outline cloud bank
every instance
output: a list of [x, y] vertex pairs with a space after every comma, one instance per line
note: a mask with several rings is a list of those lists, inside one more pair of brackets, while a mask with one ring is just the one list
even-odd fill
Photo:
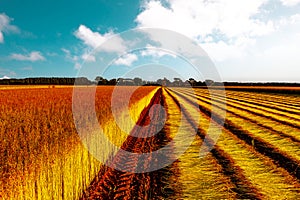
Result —
[[[210, 0], [206, 1], [194, 0], [166, 0], [162, 1], [152, 0], [148, 0], [143, 3], [141, 7], [141, 11], [137, 16], [135, 20], [137, 27], [145, 27], [160, 28], [175, 31], [195, 40], [208, 54], [215, 62], [221, 74], [228, 80], [247, 80], [258, 81], [267, 79], [270, 80], [291, 80], [300, 81], [299, 77], [291, 76], [296, 72], [300, 73], [296, 68], [300, 62], [297, 52], [299, 52], [300, 40], [300, 13], [286, 12], [282, 12], [285, 7], [299, 6], [300, 0], [281, 0], [277, 2], [269, 0]], [[274, 75], [269, 72], [274, 71]]]

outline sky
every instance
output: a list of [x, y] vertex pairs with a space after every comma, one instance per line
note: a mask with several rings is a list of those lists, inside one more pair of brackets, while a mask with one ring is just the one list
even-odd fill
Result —
[[[158, 70], [157, 66], [173, 66], [184, 79], [193, 75], [193, 71], [188, 72], [188, 62], [182, 60], [180, 55], [152, 49], [150, 43], [145, 43], [146, 49], [135, 52], [127, 52], [130, 48], [126, 47], [122, 33], [131, 29], [148, 27], [165, 29], [183, 35], [193, 41], [205, 51], [213, 63], [223, 81], [262, 82], [300, 82], [300, 0], [162, 0], [122, 1], [96, 0], [82, 1], [46, 0], [40, 1], [0, 0], [0, 78], [51, 77], [77, 77], [88, 62], [101, 65], [101, 59], [96, 59], [93, 52], [116, 52], [114, 60], [102, 76], [109, 78], [130, 75], [132, 71], [142, 65], [146, 75], [151, 78], [151, 73], [160, 76], [152, 70]], [[107, 41], [111, 42], [113, 47], [106, 48], [100, 47]], [[194, 78], [205, 78], [194, 74]]]

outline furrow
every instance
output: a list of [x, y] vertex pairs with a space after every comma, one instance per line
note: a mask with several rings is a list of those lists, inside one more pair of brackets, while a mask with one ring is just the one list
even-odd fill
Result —
[[[238, 126], [229, 120], [225, 118], [224, 128], [228, 130], [235, 135], [240, 139], [244, 141], [249, 145], [253, 145], [254, 144], [255, 149], [262, 154], [267, 156], [271, 158], [274, 162], [274, 163], [287, 170], [290, 174], [294, 176], [298, 179], [300, 179], [300, 172], [299, 163], [285, 153], [281, 152], [275, 147], [267, 142], [266, 142], [261, 138], [256, 137], [248, 131], [247, 130], [243, 130], [242, 127]], [[206, 114], [207, 116], [211, 116], [211, 112], [207, 107], [198, 104], [202, 112]], [[217, 123], [221, 125], [223, 125], [223, 120], [215, 113], [213, 120]], [[186, 97], [182, 94], [175, 92], [178, 95], [184, 98], [188, 101], [192, 101]]]
[[[239, 109], [250, 112], [253, 114], [270, 119], [277, 122], [296, 128], [300, 130], [300, 123], [299, 118], [293, 117], [289, 117], [285, 115], [278, 113], [267, 111], [263, 111], [265, 110], [255, 107], [256, 106], [247, 105], [240, 103], [233, 102], [227, 101], [226, 103], [231, 106], [237, 109]], [[217, 97], [214, 93], [213, 101], [222, 104], [224, 104], [224, 101], [220, 100], [219, 101]], [[202, 94], [202, 95], [199, 93], [196, 94], [200, 97], [202, 97], [208, 99], [210, 99], [208, 97]], [[221, 98], [224, 99], [224, 97]]]
[[[218, 145], [214, 145], [214, 139], [210, 138], [210, 136], [206, 135], [206, 130], [198, 126], [199, 125], [193, 118], [190, 114], [192, 109], [186, 110], [185, 108], [181, 108], [184, 112], [185, 117], [187, 118], [190, 124], [197, 132], [198, 136], [203, 140], [205, 139], [205, 144], [203, 145], [210, 146], [214, 146], [211, 153], [214, 158], [222, 168], [222, 173], [230, 178], [231, 182], [235, 187], [231, 188], [236, 194], [237, 198], [248, 199], [259, 199], [263, 197], [263, 196], [247, 178], [244, 174], [242, 169], [235, 162], [228, 153], [221, 149]], [[178, 99], [181, 104], [186, 106], [188, 105], [195, 106], [195, 103], [191, 101], [187, 101], [181, 98], [176, 95], [177, 97], [170, 91], [167, 93], [174, 98], [174, 100]], [[196, 108], [195, 111], [199, 112]], [[183, 102], [187, 102], [184, 105]]]
[[[269, 128], [271, 130], [276, 130], [278, 134], [279, 132], [283, 133], [282, 136], [285, 135], [285, 137], [294, 138], [293, 140], [296, 141], [296, 140], [300, 140], [299, 132], [300, 130], [297, 125], [295, 125], [279, 119], [273, 118], [262, 113], [258, 113], [250, 110], [245, 107], [244, 108], [232, 105], [231, 103], [226, 103], [227, 111], [230, 111], [235, 114], [241, 113], [240, 116], [246, 115], [252, 118], [252, 120], [255, 120], [257, 124], [262, 124], [259, 122], [264, 122], [264, 126]], [[199, 101], [206, 103], [211, 105], [211, 99], [208, 97], [201, 95], [197, 94], [197, 97]], [[220, 100], [214, 99], [213, 98], [214, 106], [216, 107], [225, 110], [224, 106], [225, 102]], [[187, 93], [182, 92], [185, 94]]]
[[[255, 115], [255, 113], [248, 112], [248, 110], [246, 109], [242, 109], [226, 104], [226, 109], [218, 104], [214, 103], [214, 105], [216, 108], [224, 110], [232, 115], [236, 116], [236, 117], [246, 121], [250, 122], [259, 126], [257, 129], [262, 130], [260, 129], [272, 132], [272, 134], [275, 134], [281, 137], [289, 139], [290, 141], [294, 143], [295, 146], [300, 145], [300, 137], [297, 130], [296, 132], [295, 130], [289, 132], [288, 134], [278, 129], [283, 126], [282, 125], [275, 122], [271, 122], [269, 126], [264, 119], [260, 116]], [[195, 97], [200, 101], [204, 102], [211, 106], [212, 104], [209, 98], [208, 97], [200, 96], [203, 98], [199, 98], [199, 97]], [[194, 96], [188, 93], [182, 93], [192, 97]], [[237, 109], [243, 110], [238, 112]], [[285, 130], [290, 130], [286, 128], [285, 126]], [[295, 132], [293, 135], [293, 131]], [[225, 103], [220, 103], [223, 104]]]

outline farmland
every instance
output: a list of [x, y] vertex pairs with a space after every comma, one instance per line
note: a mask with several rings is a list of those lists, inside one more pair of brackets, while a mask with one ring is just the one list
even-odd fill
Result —
[[[0, 90], [0, 157], [0, 196], [4, 199], [131, 199], [138, 197], [146, 199], [300, 199], [300, 103], [298, 94], [280, 94], [273, 88], [271, 93], [228, 89], [225, 96], [220, 90], [214, 90], [213, 95], [205, 88], [188, 89], [184, 88], [141, 87], [136, 90], [130, 100], [129, 108], [122, 104], [122, 91], [117, 103], [126, 129], [131, 131], [129, 136], [116, 125], [110, 109], [110, 101], [114, 87], [97, 87], [95, 105], [98, 120], [108, 138], [112, 143], [129, 152], [139, 153], [153, 152], [169, 144], [174, 145], [161, 155], [155, 154], [142, 160], [129, 156], [122, 151], [114, 152], [110, 167], [103, 165], [84, 147], [76, 131], [72, 114], [72, 87], [44, 88], [25, 88], [21, 89], [7, 88]], [[140, 126], [149, 125], [148, 129], [141, 130], [134, 126], [127, 126], [130, 122], [121, 114], [126, 109], [130, 110], [131, 118]], [[184, 141], [193, 132], [197, 133], [186, 150], [177, 160], [176, 155], [185, 145]], [[165, 107], [165, 112], [157, 108], [151, 111], [156, 114], [150, 118], [150, 107], [157, 104]], [[148, 170], [154, 166], [159, 166], [162, 162], [175, 161], [154, 171]], [[216, 143], [208, 153], [200, 157], [203, 146], [211, 146]], [[150, 121], [160, 122], [165, 120], [161, 129]], [[144, 137], [150, 130], [158, 133], [150, 137]], [[116, 170], [120, 166], [127, 170], [123, 172]], [[143, 173], [135, 173], [137, 169], [146, 171]], [[105, 148], [100, 140], [98, 146]], [[78, 88], [83, 91], [91, 88]], [[122, 87], [125, 92], [129, 87]], [[220, 136], [213, 134], [220, 132]]]
[[[92, 156], [88, 152], [84, 147], [76, 131], [72, 116], [72, 98], [73, 88], [69, 87], [51, 88], [41, 88], [29, 87], [22, 89], [0, 90], [0, 131], [1, 137], [0, 150], [0, 197], [4, 199], [78, 199], [82, 192], [94, 177], [101, 167], [101, 164]], [[103, 88], [99, 87], [96, 94], [96, 107], [98, 110], [99, 123], [103, 124], [104, 130], [106, 125], [111, 129], [117, 125], [106, 123], [112, 116], [109, 105], [113, 87], [107, 87]], [[156, 88], [149, 87], [142, 90], [137, 90], [131, 99], [131, 109], [133, 113], [139, 113], [140, 105], [147, 104], [148, 99], [147, 95]], [[122, 142], [122, 134], [120, 130], [114, 129], [112, 142], [117, 144]]]

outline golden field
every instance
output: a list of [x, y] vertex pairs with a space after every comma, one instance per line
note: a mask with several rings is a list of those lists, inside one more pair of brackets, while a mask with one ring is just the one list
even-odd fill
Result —
[[[88, 152], [77, 133], [72, 114], [72, 101], [73, 87], [15, 88], [0, 89], [0, 198], [4, 199], [93, 199], [87, 195], [103, 199], [133, 199], [138, 194], [141, 199], [300, 199], [300, 103], [298, 94], [288, 94], [266, 93], [254, 91], [234, 91], [228, 90], [224, 93], [213, 89], [213, 95], [205, 88], [187, 89], [183, 88], [141, 87], [136, 90], [130, 100], [129, 108], [122, 100], [129, 87], [123, 87], [116, 102], [120, 111], [116, 117], [111, 114], [111, 99], [114, 87], [99, 86], [96, 93], [95, 105], [98, 121], [109, 140], [117, 146], [131, 149], [138, 152], [161, 147], [174, 139], [175, 151], [180, 151], [186, 136], [194, 131], [197, 133], [192, 143], [182, 155], [172, 164], [156, 172], [136, 174], [121, 172], [106, 168]], [[154, 97], [158, 99], [157, 92], [160, 92], [160, 104], [165, 108], [167, 117], [162, 131], [155, 137], [148, 139], [129, 138], [128, 133], [134, 128], [130, 118], [136, 124], [144, 114], [145, 108], [149, 107]], [[98, 141], [91, 149], [97, 151], [98, 147], [105, 149], [109, 146], [96, 138], [87, 138]], [[200, 157], [200, 149], [216, 142], [208, 153]], [[114, 117], [121, 121], [123, 130], [116, 123]], [[125, 163], [136, 162], [128, 158]], [[90, 186], [96, 179], [95, 188]], [[88, 193], [83, 197], [82, 196], [88, 188]], [[125, 113], [129, 109], [130, 117]], [[113, 154], [118, 154], [107, 148]], [[87, 118], [84, 122], [89, 125]], [[82, 90], [90, 90], [83, 87]]]
[[[3, 199], [78, 199], [102, 166], [84, 147], [76, 131], [72, 116], [72, 99], [73, 87], [58, 87], [54, 88], [46, 87], [27, 87], [20, 89], [12, 89], [0, 90], [0, 174], [0, 197]], [[116, 144], [120, 145], [126, 136], [122, 131], [117, 129], [113, 122], [108, 122], [112, 115], [109, 105], [113, 89], [113, 87], [98, 87], [96, 94], [96, 106], [99, 122], [107, 130], [105, 126], [110, 127], [110, 139]], [[125, 104], [121, 109], [129, 109], [131, 113], [140, 113], [151, 97], [147, 96], [156, 88], [148, 87], [146, 89], [138, 90], [131, 99], [129, 108]]]

